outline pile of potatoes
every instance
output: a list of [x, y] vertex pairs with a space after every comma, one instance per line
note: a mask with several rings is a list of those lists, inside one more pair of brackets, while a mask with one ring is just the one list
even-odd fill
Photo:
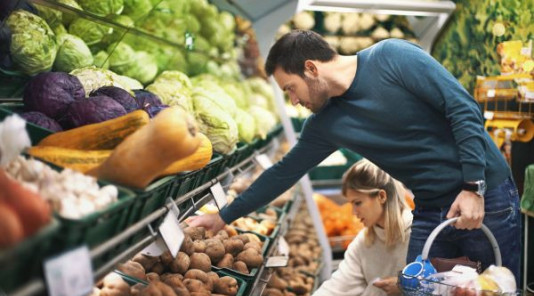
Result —
[[275, 210], [271, 208], [267, 208], [264, 212], [254, 212], [250, 214], [256, 218], [248, 217], [243, 217], [238, 219], [234, 221], [231, 225], [236, 227], [242, 230], [248, 231], [252, 231], [262, 235], [270, 235], [276, 226], [278, 218], [278, 214]]
[[288, 266], [284, 268], [276, 269], [276, 272], [272, 274], [271, 278], [261, 296], [278, 296], [311, 295], [315, 279], [309, 274], [317, 274], [319, 265], [318, 262], [322, 253], [314, 227], [306, 207], [303, 205], [296, 215], [292, 224], [285, 236], [290, 248]]

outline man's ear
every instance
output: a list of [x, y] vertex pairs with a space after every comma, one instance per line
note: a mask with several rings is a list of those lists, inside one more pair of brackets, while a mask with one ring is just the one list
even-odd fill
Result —
[[310, 75], [314, 77], [317, 77], [318, 75], [318, 69], [315, 63], [311, 60], [306, 60], [304, 66], [304, 74], [308, 73], [308, 75]]

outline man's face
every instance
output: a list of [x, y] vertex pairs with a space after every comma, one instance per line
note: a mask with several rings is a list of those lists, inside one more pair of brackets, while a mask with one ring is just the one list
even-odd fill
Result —
[[308, 72], [305, 72], [305, 76], [304, 78], [296, 74], [289, 74], [279, 67], [273, 73], [274, 77], [281, 89], [288, 94], [293, 105], [299, 104], [315, 113], [319, 112], [326, 103], [329, 97], [327, 83], [319, 77], [312, 75]]

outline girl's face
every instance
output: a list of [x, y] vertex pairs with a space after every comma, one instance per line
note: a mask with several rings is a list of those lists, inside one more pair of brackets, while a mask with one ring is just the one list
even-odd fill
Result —
[[361, 221], [364, 225], [366, 227], [377, 225], [383, 228], [384, 226], [384, 205], [387, 198], [385, 190], [380, 190], [377, 196], [371, 196], [367, 193], [363, 193], [352, 189], [348, 189], [346, 199], [352, 204], [353, 208], [353, 212]]

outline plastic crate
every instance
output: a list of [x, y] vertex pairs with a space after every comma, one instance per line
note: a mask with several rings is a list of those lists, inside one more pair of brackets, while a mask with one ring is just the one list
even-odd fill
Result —
[[[47, 129], [41, 127], [32, 123], [26, 122], [26, 129], [29, 135], [32, 144], [35, 145], [41, 141], [44, 138], [54, 133]], [[3, 121], [6, 117], [16, 113], [20, 113], [24, 112], [23, 109], [23, 104], [11, 103], [0, 104], [0, 121]]]
[[200, 178], [199, 184], [197, 185], [202, 185], [215, 178], [223, 171], [225, 167], [225, 163], [224, 158], [222, 155], [214, 153], [211, 160], [202, 170], [203, 172]]
[[7, 70], [0, 68], [0, 98], [18, 98], [22, 97], [24, 92], [25, 86], [30, 79], [30, 77], [21, 73]]
[[35, 234], [31, 236], [12, 248], [0, 250], [0, 290], [7, 293], [15, 289], [35, 277], [42, 277], [42, 271], [41, 264], [44, 259], [52, 253], [53, 240], [60, 228], [60, 222], [52, 217], [51, 223], [41, 229]]
[[169, 197], [170, 197], [174, 200], [179, 197], [194, 189], [200, 185], [200, 180], [203, 174], [203, 168], [198, 170], [181, 173], [175, 176], [174, 180], [169, 193]]

